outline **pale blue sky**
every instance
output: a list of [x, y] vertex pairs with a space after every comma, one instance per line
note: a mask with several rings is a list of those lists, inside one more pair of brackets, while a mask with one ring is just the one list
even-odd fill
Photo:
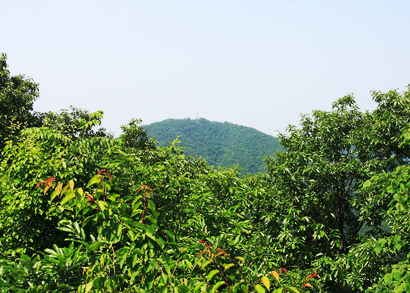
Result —
[[104, 126], [119, 135], [121, 125], [133, 118], [140, 118], [147, 124], [170, 118], [196, 118], [197, 112], [199, 116], [214, 121], [226, 121], [255, 128], [271, 135], [277, 135], [276, 129], [283, 132], [288, 124], [298, 124], [301, 113], [308, 113], [315, 109], [329, 110], [332, 102], [348, 93], [354, 93], [361, 109], [374, 109], [369, 91], [396, 89], [403, 91], [410, 82], [410, 0], [354, 0], [337, 0], [215, 1], [192, 0], [186, 1], [23, 1], [3, 1], [0, 7], [0, 52], [7, 53], [11, 74], [25, 74], [40, 83], [40, 97], [34, 107], [40, 111], [57, 111], [72, 105], [92, 111], [104, 110]]

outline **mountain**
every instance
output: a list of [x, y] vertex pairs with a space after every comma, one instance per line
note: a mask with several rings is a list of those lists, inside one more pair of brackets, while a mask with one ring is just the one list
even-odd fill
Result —
[[272, 155], [274, 152], [283, 150], [278, 139], [252, 128], [238, 125], [226, 122], [212, 122], [203, 118], [197, 119], [170, 119], [142, 126], [147, 132], [149, 137], [154, 137], [158, 141], [160, 146], [166, 146], [178, 137], [182, 142], [182, 146], [189, 148], [184, 151], [187, 155], [194, 154], [198, 156], [202, 156], [210, 165], [217, 166], [230, 167], [234, 165], [238, 165], [242, 168], [244, 173], [251, 172], [251, 173], [264, 172], [264, 163], [262, 158], [266, 155]]

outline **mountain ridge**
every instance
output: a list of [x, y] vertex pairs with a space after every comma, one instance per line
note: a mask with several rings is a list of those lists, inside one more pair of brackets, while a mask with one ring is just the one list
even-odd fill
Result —
[[202, 156], [209, 164], [214, 166], [229, 167], [239, 165], [242, 169], [244, 173], [264, 172], [264, 166], [263, 157], [267, 155], [271, 155], [276, 151], [283, 151], [278, 139], [270, 135], [264, 133], [254, 128], [243, 126], [228, 122], [222, 122], [210, 121], [204, 118], [194, 119], [187, 118], [183, 119], [168, 119], [141, 126], [146, 130], [149, 137], [154, 137], [158, 141], [160, 146], [165, 146], [179, 137], [184, 147], [188, 148], [183, 152], [187, 155], [193, 155]]

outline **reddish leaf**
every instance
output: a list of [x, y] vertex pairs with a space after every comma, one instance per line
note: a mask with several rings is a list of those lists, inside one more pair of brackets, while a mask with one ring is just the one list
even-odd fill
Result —
[[226, 255], [226, 252], [222, 250], [215, 256], [224, 255]]
[[199, 254], [198, 256], [204, 255], [203, 254], [208, 252], [208, 250], [206, 249], [200, 253]]
[[46, 181], [46, 186], [44, 190], [44, 195], [52, 185], [52, 182], [57, 178], [51, 177], [49, 177]]
[[40, 185], [44, 183], [46, 183], [46, 181], [42, 181], [38, 183], [37, 183], [36, 187], [34, 188], [36, 188]]
[[283, 273], [287, 274], [288, 273], [286, 269], [285, 268], [281, 268], [280, 270], [280, 274]]
[[49, 177], [46, 181], [46, 185], [51, 186], [52, 186], [52, 182], [57, 178], [55, 178], [51, 176], [52, 177]]
[[145, 183], [144, 185], [138, 188], [137, 192], [140, 192], [141, 188], [144, 192], [146, 186]]
[[316, 271], [313, 271], [313, 274], [308, 276], [306, 280], [307, 281], [309, 279], [314, 277], [321, 278], [317, 273]]
[[198, 242], [200, 243], [204, 243], [207, 248], [210, 248], [212, 246], [208, 244], [208, 241], [204, 240], [201, 241]]

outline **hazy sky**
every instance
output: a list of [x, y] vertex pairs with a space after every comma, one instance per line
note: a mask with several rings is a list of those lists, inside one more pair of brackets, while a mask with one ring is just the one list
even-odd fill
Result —
[[40, 97], [35, 104], [35, 111], [58, 111], [71, 105], [93, 111], [104, 110], [104, 127], [120, 135], [120, 125], [125, 124], [132, 118], [140, 118], [147, 124], [170, 118], [194, 118], [198, 115], [212, 121], [229, 122], [252, 127], [272, 135], [284, 130], [288, 124], [299, 124], [300, 113], [308, 113], [315, 109], [330, 110], [332, 102], [348, 93], [354, 93], [361, 110], [375, 109], [369, 91], [397, 89], [404, 91], [410, 82], [410, 0], [312, 0], [228, 1], [224, 0], [126, 1], [24, 1], [3, 1], [0, 7], [0, 52], [7, 53], [11, 74], [24, 74], [40, 84]]

